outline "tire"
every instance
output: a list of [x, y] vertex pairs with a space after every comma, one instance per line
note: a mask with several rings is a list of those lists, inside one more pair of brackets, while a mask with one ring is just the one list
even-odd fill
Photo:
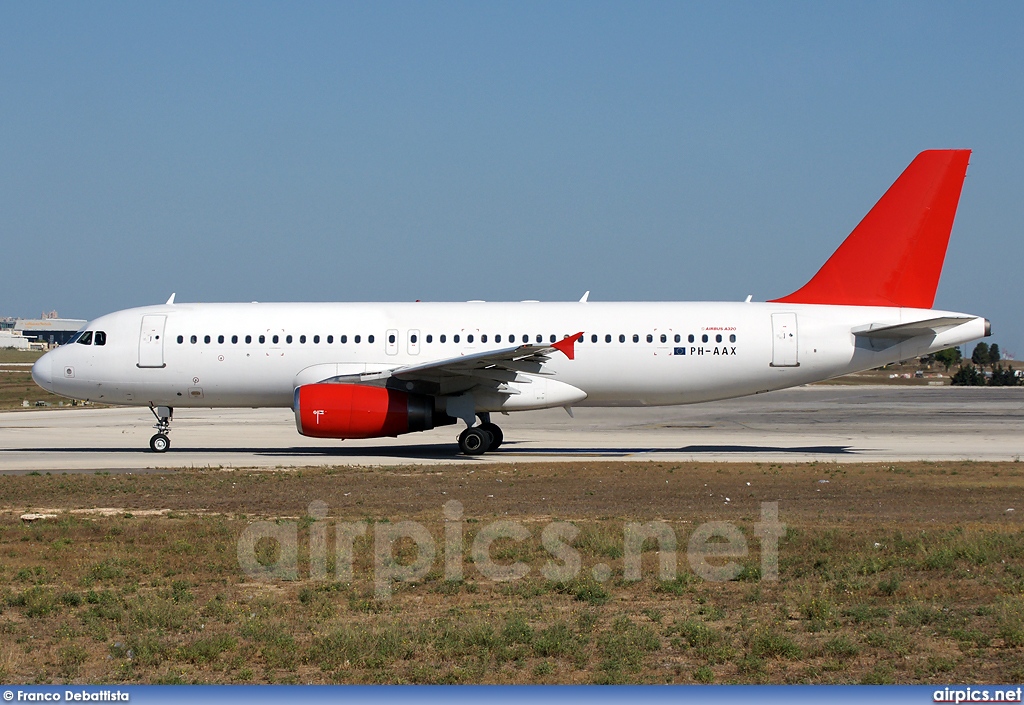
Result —
[[488, 448], [488, 452], [493, 451], [499, 448], [503, 441], [503, 433], [500, 428], [495, 424], [489, 422], [481, 424], [479, 428], [486, 431], [491, 435], [492, 439], [491, 443]]
[[463, 431], [458, 438], [459, 447], [462, 453], [468, 455], [479, 455], [485, 453], [488, 449], [492, 441], [491, 435], [485, 430], [480, 427], [470, 427]]
[[150, 446], [152, 451], [159, 453], [166, 452], [170, 447], [169, 437], [161, 433], [157, 433], [150, 440]]

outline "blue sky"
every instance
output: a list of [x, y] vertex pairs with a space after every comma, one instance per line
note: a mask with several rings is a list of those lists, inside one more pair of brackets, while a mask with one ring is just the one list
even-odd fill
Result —
[[760, 300], [790, 293], [809, 278], [918, 152], [930, 148], [971, 148], [974, 153], [935, 306], [988, 316], [1001, 347], [1024, 358], [1021, 224], [1024, 220], [1024, 5], [1019, 3], [555, 2], [477, 3], [121, 3], [6, 3], [0, 6], [0, 232], [5, 264], [0, 282], [0, 314], [30, 316], [55, 308], [64, 316], [90, 318], [115, 309], [164, 301], [173, 290], [181, 301], [575, 299], [589, 288], [595, 300]]

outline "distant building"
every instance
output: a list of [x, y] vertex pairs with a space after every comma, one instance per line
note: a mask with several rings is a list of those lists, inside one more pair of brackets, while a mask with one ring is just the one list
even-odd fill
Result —
[[23, 336], [20, 332], [7, 328], [0, 328], [0, 349], [11, 348], [21, 350], [29, 350], [32, 342], [29, 338]]
[[74, 319], [66, 319], [54, 317], [33, 320], [27, 319], [18, 319], [12, 328], [16, 334], [20, 333], [23, 337], [51, 346], [64, 344], [88, 322], [84, 320]]

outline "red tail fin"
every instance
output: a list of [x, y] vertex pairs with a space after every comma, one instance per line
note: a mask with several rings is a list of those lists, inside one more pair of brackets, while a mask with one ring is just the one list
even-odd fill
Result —
[[773, 301], [780, 303], [821, 304], [931, 308], [933, 303], [970, 155], [970, 150], [930, 150], [919, 154], [810, 281], [796, 292]]

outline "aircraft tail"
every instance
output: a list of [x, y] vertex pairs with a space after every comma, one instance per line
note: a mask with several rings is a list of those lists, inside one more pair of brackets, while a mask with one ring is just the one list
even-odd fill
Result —
[[971, 152], [967, 150], [929, 150], [919, 154], [809, 282], [790, 295], [773, 300], [778, 303], [872, 306], [890, 306], [927, 309], [932, 307]]

